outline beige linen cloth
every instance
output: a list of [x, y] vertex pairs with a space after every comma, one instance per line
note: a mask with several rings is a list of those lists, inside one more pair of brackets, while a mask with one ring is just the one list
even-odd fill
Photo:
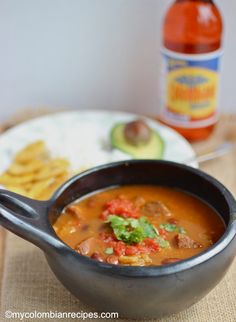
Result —
[[[5, 258], [3, 279], [1, 287], [1, 321], [19, 321], [4, 318], [4, 312], [8, 310], [15, 312], [27, 312], [35, 310], [39, 312], [51, 311], [66, 312], [89, 311], [81, 302], [73, 297], [56, 279], [47, 265], [46, 261], [42, 252], [34, 246], [12, 234], [8, 233], [6, 241], [6, 254]], [[186, 322], [236, 322], [236, 260], [226, 276], [217, 287], [198, 303], [192, 307], [178, 314], [155, 321], [166, 322], [173, 322], [177, 321]], [[223, 183], [236, 195], [236, 153], [232, 153], [222, 159], [213, 161], [203, 166], [204, 170], [218, 178]], [[198, 151], [203, 150], [215, 144], [219, 144], [225, 137], [236, 139], [236, 119], [231, 117], [223, 119], [214, 136], [205, 143], [194, 146]], [[43, 321], [61, 321], [56, 319], [43, 319]], [[76, 321], [73, 319], [66, 319], [62, 321]], [[97, 319], [87, 319], [90, 321], [101, 321]], [[36, 321], [36, 319], [27, 320], [22, 321]]]

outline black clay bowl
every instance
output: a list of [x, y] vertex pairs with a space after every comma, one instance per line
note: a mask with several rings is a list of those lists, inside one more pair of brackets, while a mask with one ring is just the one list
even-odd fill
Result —
[[[194, 304], [207, 294], [223, 278], [235, 256], [236, 246], [236, 203], [233, 197], [225, 187], [213, 178], [202, 172], [183, 165], [162, 161], [146, 161], [140, 160], [114, 163], [95, 168], [76, 176], [64, 184], [55, 194], [51, 200], [43, 202], [28, 199], [6, 191], [0, 191], [0, 221], [1, 225], [41, 248], [45, 253], [48, 262], [52, 270], [64, 286], [72, 293], [82, 301], [98, 311], [119, 312], [120, 316], [130, 318], [156, 318], [180, 311]], [[195, 195], [202, 199], [214, 208], [221, 216], [227, 227], [225, 233], [218, 242], [206, 251], [195, 257], [168, 266], [139, 267], [117, 266], [98, 262], [80, 255], [67, 246], [59, 239], [54, 232], [52, 224], [67, 204], [91, 192], [113, 186], [128, 184], [147, 184], [162, 185], [177, 188]]]

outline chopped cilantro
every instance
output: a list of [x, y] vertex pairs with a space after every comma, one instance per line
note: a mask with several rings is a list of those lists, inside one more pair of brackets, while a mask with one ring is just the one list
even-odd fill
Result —
[[165, 223], [167, 224], [162, 224], [161, 223], [160, 228], [166, 230], [168, 232], [172, 232], [176, 231], [177, 226], [175, 224]]
[[157, 243], [159, 244], [161, 248], [169, 248], [170, 246], [170, 245], [169, 241], [168, 241], [163, 238], [159, 236], [156, 238]]
[[129, 244], [142, 242], [145, 238], [154, 238], [158, 235], [154, 227], [146, 218], [147, 217], [141, 217], [138, 219], [129, 218], [125, 219], [119, 216], [115, 215], [109, 215], [106, 222], [110, 224], [112, 228], [117, 239]]
[[165, 224], [161, 224], [160, 227], [162, 229], [166, 230], [168, 232], [176, 232], [184, 234], [186, 234], [186, 230], [182, 227], [179, 227], [174, 224], [166, 223]]
[[184, 234], [186, 234], [186, 230], [182, 227], [179, 227], [179, 233]]
[[104, 252], [109, 255], [113, 254], [113, 249], [111, 246], [110, 248], [106, 248]]
[[149, 238], [155, 238], [157, 234], [155, 229], [153, 225], [150, 223], [149, 222], [145, 217], [140, 217], [138, 221], [140, 226], [143, 230], [144, 234], [144, 238], [148, 237]]

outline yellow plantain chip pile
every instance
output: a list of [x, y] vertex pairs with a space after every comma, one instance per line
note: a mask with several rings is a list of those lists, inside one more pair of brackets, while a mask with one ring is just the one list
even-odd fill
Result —
[[9, 190], [34, 199], [43, 200], [49, 199], [58, 187], [66, 181], [70, 177], [70, 173], [69, 169], [70, 165], [66, 159], [60, 158], [51, 158], [47, 149], [44, 141], [40, 140], [30, 144], [17, 153], [13, 161], [7, 170], [0, 177], [0, 184], [7, 188]]

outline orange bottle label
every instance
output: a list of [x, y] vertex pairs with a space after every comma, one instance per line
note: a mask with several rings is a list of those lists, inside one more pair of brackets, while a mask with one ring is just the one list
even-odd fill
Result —
[[162, 109], [161, 118], [174, 126], [178, 126], [188, 128], [194, 127], [193, 128], [206, 126], [216, 123], [218, 116], [218, 95], [219, 73], [219, 64], [221, 53], [221, 51], [205, 54], [195, 55], [181, 54], [164, 49], [162, 53], [163, 57], [163, 76], [164, 80]]

